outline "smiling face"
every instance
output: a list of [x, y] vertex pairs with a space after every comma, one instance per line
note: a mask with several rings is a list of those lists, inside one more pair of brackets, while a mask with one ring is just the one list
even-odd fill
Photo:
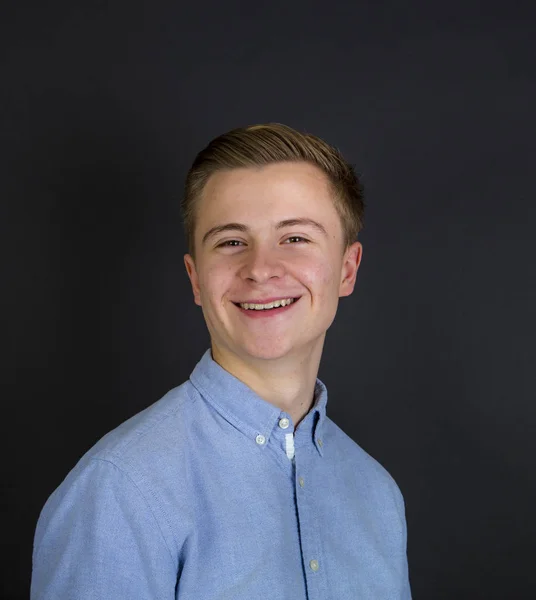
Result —
[[[233, 355], [241, 360], [291, 358], [304, 360], [313, 353], [321, 353], [326, 331], [335, 317], [339, 297], [348, 295], [353, 291], [362, 249], [359, 241], [344, 249], [342, 223], [332, 200], [333, 193], [326, 177], [317, 167], [307, 163], [275, 163], [261, 168], [237, 169], [217, 172], [209, 178], [196, 209], [195, 262], [189, 254], [185, 255], [185, 265], [192, 284], [195, 302], [202, 308], [214, 349], [220, 354]], [[240, 303], [263, 304], [290, 298], [297, 299], [288, 306], [262, 311], [242, 308]]]

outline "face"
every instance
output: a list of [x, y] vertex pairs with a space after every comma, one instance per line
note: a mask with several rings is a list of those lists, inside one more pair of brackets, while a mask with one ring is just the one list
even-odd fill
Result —
[[[243, 360], [291, 358], [304, 359], [316, 350], [321, 352], [326, 331], [335, 317], [339, 297], [348, 295], [353, 291], [362, 251], [360, 242], [344, 249], [342, 227], [326, 176], [314, 166], [306, 163], [281, 163], [253, 169], [239, 169], [216, 173], [209, 178], [198, 205], [195, 235], [195, 262], [189, 254], [185, 255], [185, 264], [192, 286], [195, 302], [202, 308], [213, 345], [220, 354], [231, 354]], [[243, 303], [264, 304], [293, 298], [291, 305], [261, 311], [243, 308]]]

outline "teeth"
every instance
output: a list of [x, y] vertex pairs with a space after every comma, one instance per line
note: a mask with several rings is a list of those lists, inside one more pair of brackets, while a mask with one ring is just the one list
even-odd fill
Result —
[[288, 305], [295, 301], [293, 300], [295, 299], [289, 298], [287, 299], [277, 300], [267, 304], [258, 304], [244, 303], [240, 303], [240, 306], [245, 309], [254, 310], [265, 310], [281, 306], [283, 307]]

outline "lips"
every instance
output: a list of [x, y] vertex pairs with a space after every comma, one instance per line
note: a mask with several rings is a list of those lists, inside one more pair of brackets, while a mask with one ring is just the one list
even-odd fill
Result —
[[[300, 296], [288, 304], [282, 306], [264, 309], [250, 308], [245, 308], [236, 303], [236, 305], [239, 312], [246, 318], [256, 320], [261, 319], [263, 322], [266, 318], [270, 320], [275, 318], [279, 315], [285, 314], [288, 310], [294, 310], [294, 306], [299, 302]], [[250, 306], [253, 304], [246, 303]]]
[[254, 304], [268, 304], [275, 301], [285, 299], [291, 298], [292, 299], [297, 300], [302, 296], [284, 295], [280, 295], [278, 296], [270, 297], [267, 299], [250, 299], [237, 301], [232, 303], [238, 306], [243, 303]]

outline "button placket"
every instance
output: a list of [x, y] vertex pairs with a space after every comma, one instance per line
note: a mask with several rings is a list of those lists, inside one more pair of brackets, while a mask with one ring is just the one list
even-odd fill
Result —
[[[312, 445], [309, 455], [304, 451], [304, 459], [297, 462], [295, 478], [297, 510], [302, 536], [302, 557], [307, 572], [306, 577], [311, 587], [311, 594], [316, 598], [325, 598], [327, 584], [324, 568], [321, 564], [322, 558], [321, 551], [322, 545], [319, 538], [320, 534], [317, 527], [314, 508], [315, 498], [314, 492], [311, 486], [315, 480], [314, 476], [308, 470], [311, 466], [311, 460], [319, 460]], [[314, 436], [310, 442], [320, 445], [318, 437]], [[309, 487], [305, 487], [306, 482]]]

